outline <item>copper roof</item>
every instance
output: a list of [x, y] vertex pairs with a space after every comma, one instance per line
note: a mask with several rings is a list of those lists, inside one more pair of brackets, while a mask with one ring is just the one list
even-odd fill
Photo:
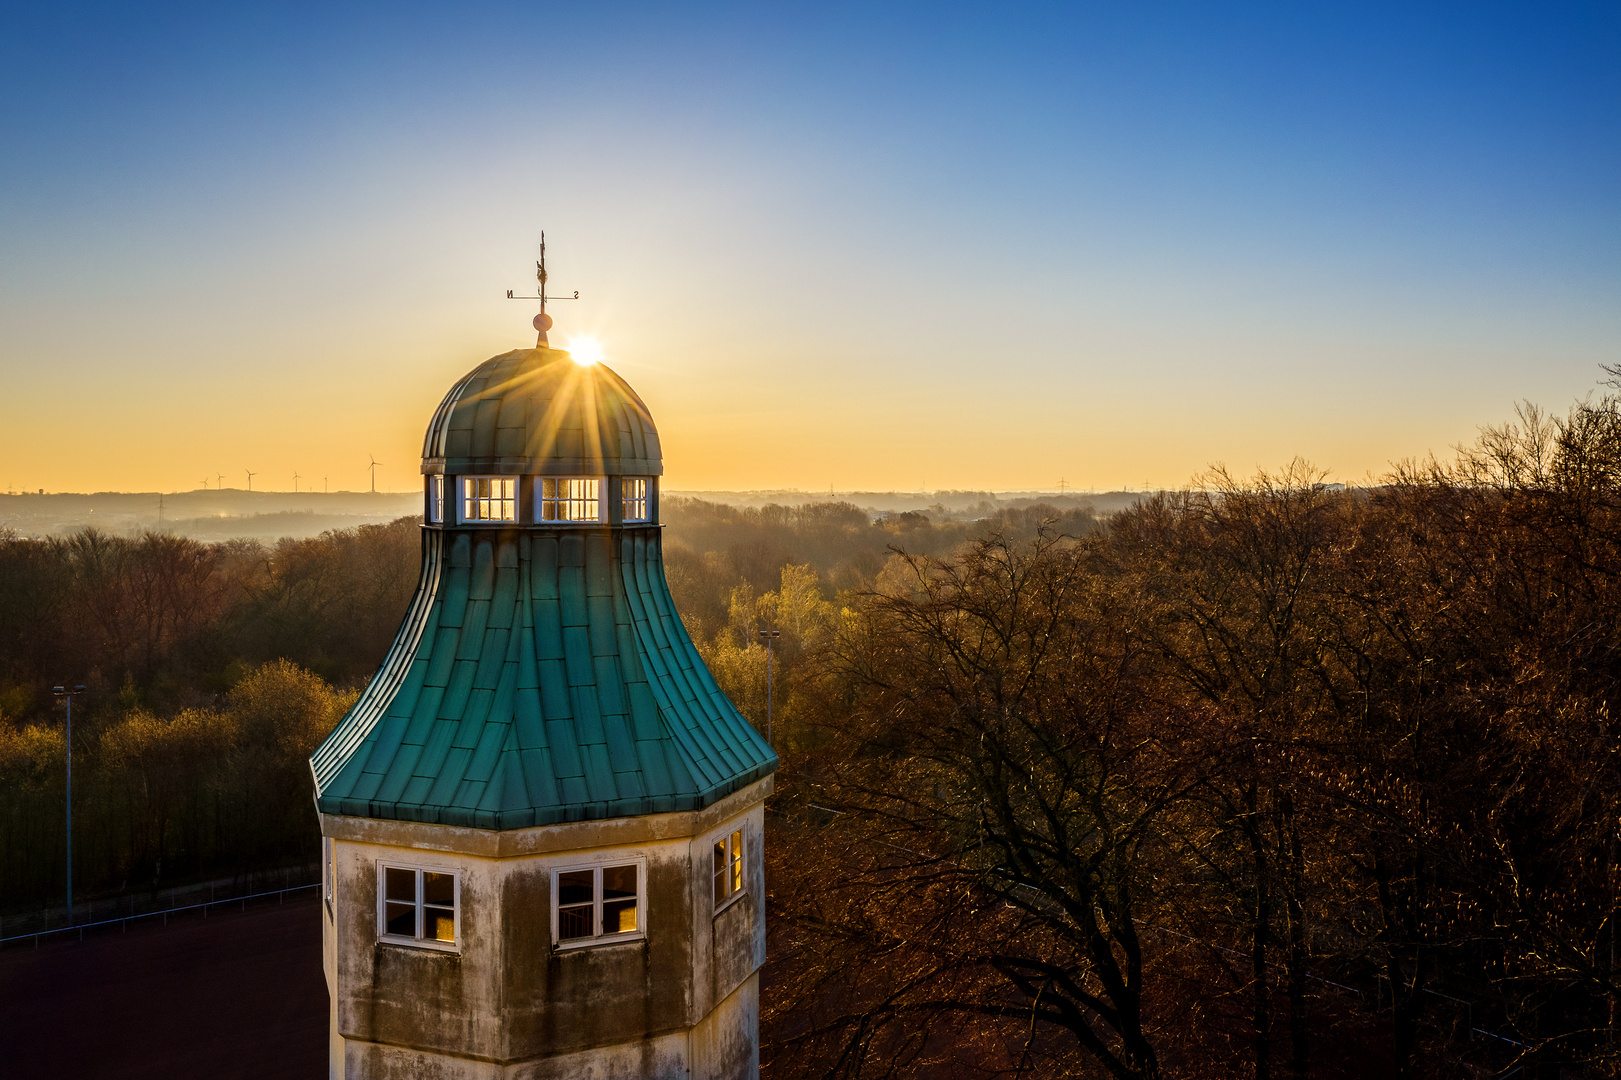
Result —
[[682, 627], [664, 580], [658, 528], [643, 526], [549, 534], [528, 530], [475, 533], [426, 530], [423, 583], [389, 656], [354, 708], [312, 758], [319, 810], [326, 813], [497, 829], [701, 808], [775, 770], [777, 757], [720, 690]]
[[[666, 583], [658, 524], [620, 524], [612, 514], [607, 522], [442, 524], [424, 527], [422, 576], [414, 599], [386, 660], [355, 705], [311, 758], [318, 808], [324, 813], [497, 829], [702, 808], [774, 771], [778, 757], [718, 687], [681, 623]], [[454, 386], [429, 423], [423, 472], [616, 475], [656, 475], [662, 471], [657, 434], [645, 405], [622, 379], [604, 366], [575, 366], [564, 351], [519, 350], [489, 359]]]
[[622, 378], [605, 365], [578, 366], [563, 350], [527, 349], [510, 352], [485, 361], [454, 385], [435, 413], [425, 437], [423, 472], [456, 474], [503, 473], [570, 475], [661, 475], [663, 470], [658, 434], [645, 404]]

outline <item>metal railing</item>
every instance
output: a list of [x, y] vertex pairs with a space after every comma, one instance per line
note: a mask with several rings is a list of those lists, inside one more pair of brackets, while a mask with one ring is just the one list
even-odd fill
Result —
[[121, 925], [126, 928], [130, 921], [158, 917], [167, 921], [169, 914], [202, 911], [205, 917], [209, 908], [256, 900], [319, 888], [320, 876], [318, 864], [249, 873], [240, 877], [171, 888], [160, 894], [133, 894], [74, 905], [79, 919], [67, 920], [62, 908], [0, 918], [0, 947], [30, 940], [37, 946], [39, 939], [78, 931], [82, 939], [84, 929]]

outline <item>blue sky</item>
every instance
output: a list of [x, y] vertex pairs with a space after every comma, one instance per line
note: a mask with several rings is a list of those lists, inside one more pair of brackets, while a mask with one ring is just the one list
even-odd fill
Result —
[[502, 298], [528, 282], [536, 233], [547, 229], [555, 284], [583, 297], [558, 309], [554, 342], [591, 334], [649, 402], [664, 434], [668, 484], [679, 487], [928, 488], [1179, 485], [1215, 461], [1245, 472], [1304, 456], [1349, 481], [1469, 438], [1527, 397], [1558, 408], [1595, 387], [1601, 362], [1621, 362], [1621, 8], [1612, 5], [749, 6], [745, 5], [510, 5], [6, 8], [0, 24], [0, 314], [0, 482], [56, 490], [194, 488], [202, 475], [253, 469], [284, 488], [295, 471], [358, 489], [371, 453], [389, 487], [413, 485], [422, 428], [444, 388], [484, 356], [525, 344], [529, 309]]

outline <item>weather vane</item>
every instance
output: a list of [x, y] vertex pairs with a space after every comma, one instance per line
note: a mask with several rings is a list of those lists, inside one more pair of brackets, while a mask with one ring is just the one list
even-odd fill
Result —
[[538, 300], [540, 304], [540, 311], [534, 319], [533, 324], [538, 333], [537, 348], [548, 347], [547, 332], [553, 324], [551, 317], [546, 312], [547, 301], [576, 300], [580, 297], [577, 289], [570, 297], [548, 297], [546, 290], [548, 276], [545, 264], [545, 236], [542, 230], [540, 244], [540, 257], [536, 264], [537, 294], [533, 296], [516, 296], [513, 290], [508, 289], [506, 295], [508, 299], [523, 300]]

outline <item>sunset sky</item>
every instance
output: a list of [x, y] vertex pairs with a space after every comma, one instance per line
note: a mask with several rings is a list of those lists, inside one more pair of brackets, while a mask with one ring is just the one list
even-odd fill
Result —
[[535, 240], [546, 229], [554, 287], [583, 297], [555, 307], [554, 345], [589, 334], [654, 411], [671, 488], [931, 489], [1179, 486], [1216, 461], [1245, 473], [1303, 456], [1349, 481], [1466, 440], [1525, 398], [1562, 409], [1621, 361], [1621, 7], [1610, 4], [893, 5], [525, 4], [7, 6], [0, 18], [0, 484], [28, 490], [188, 490], [223, 472], [227, 485], [290, 490], [293, 480], [362, 490], [374, 454], [381, 488], [416, 486], [423, 428], [449, 384], [488, 355], [531, 344], [533, 307], [503, 297], [532, 287]]

